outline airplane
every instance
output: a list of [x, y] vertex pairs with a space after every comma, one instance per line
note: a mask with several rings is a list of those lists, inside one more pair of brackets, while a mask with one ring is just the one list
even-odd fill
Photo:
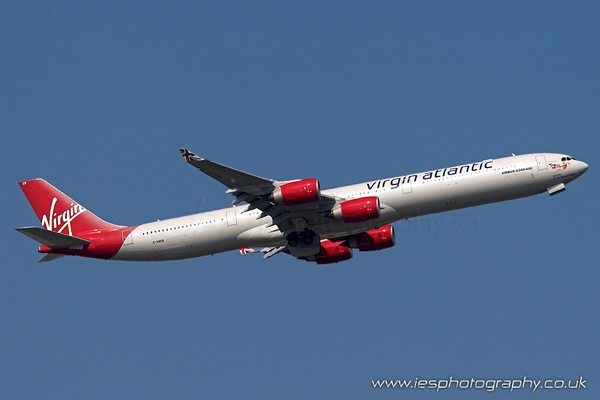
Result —
[[338, 263], [353, 258], [352, 249], [375, 252], [395, 245], [394, 222], [425, 215], [525, 197], [546, 192], [552, 196], [565, 191], [565, 186], [586, 172], [589, 165], [565, 154], [535, 153], [481, 161], [325, 190], [321, 190], [318, 178], [309, 178], [287, 181], [278, 181], [257, 176], [207, 160], [182, 147], [180, 152], [186, 162], [227, 187], [227, 193], [235, 197], [232, 207], [133, 226], [121, 226], [104, 221], [41, 178], [18, 182], [43, 227], [32, 226], [15, 229], [42, 244], [37, 251], [45, 255], [39, 262], [50, 261], [66, 255], [109, 260], [138, 261], [160, 261], [186, 259], [237, 250], [244, 254], [259, 253], [266, 259], [280, 253], [286, 253], [299, 259], [320, 264]]

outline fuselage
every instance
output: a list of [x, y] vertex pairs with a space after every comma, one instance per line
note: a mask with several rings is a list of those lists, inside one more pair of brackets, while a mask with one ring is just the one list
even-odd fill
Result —
[[[524, 197], [545, 192], [554, 187], [571, 182], [587, 170], [588, 165], [563, 154], [547, 153], [537, 153], [476, 162], [325, 190], [321, 193], [342, 199], [349, 199], [370, 196], [377, 196], [381, 204], [380, 218], [358, 223], [351, 223], [327, 218], [316, 213], [313, 220], [307, 221], [321, 239], [335, 239], [358, 233], [400, 220], [436, 213]], [[264, 216], [261, 211], [244, 205], [148, 223], [133, 227], [112, 260], [153, 261], [191, 258], [249, 247], [281, 246], [286, 244], [286, 232], [280, 231], [269, 215]], [[298, 210], [307, 206], [301, 205]]]

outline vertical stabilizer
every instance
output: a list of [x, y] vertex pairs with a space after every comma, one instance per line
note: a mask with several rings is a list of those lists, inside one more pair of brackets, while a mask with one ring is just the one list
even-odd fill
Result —
[[89, 231], [122, 228], [121, 226], [115, 225], [102, 220], [75, 201], [42, 179], [35, 179], [21, 182], [19, 184], [41, 223], [43, 228], [56, 232], [71, 236], [75, 236], [79, 233]]

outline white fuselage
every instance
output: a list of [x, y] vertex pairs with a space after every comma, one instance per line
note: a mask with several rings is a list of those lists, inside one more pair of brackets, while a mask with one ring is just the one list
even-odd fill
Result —
[[[321, 217], [309, 222], [311, 228], [323, 239], [338, 238], [358, 233], [400, 220], [435, 213], [519, 198], [541, 193], [554, 186], [568, 183], [580, 176], [587, 168], [587, 164], [575, 160], [561, 161], [565, 156], [560, 154], [539, 153], [490, 160], [369, 182], [322, 191], [323, 194], [343, 199], [377, 196], [381, 204], [381, 214], [379, 218], [361, 223], [349, 223]], [[248, 206], [238, 206], [145, 224], [135, 227], [119, 251], [112, 259], [123, 260], [152, 261], [182, 259], [208, 255], [248, 247], [266, 247], [286, 244], [285, 233], [280, 231], [269, 216], [261, 217], [261, 210], [248, 210]]]

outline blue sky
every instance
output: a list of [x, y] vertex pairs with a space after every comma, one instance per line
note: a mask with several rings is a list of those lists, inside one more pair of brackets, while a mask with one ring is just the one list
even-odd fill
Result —
[[[0, 398], [94, 399], [113, 398], [438, 398], [480, 397], [482, 391], [372, 390], [371, 379], [455, 378], [508, 379], [587, 379], [587, 390], [545, 391], [543, 398], [597, 398], [599, 394], [600, 308], [597, 231], [600, 106], [600, 5], [583, 2], [246, 2], [240, 3], [84, 2], [4, 2], [0, 7], [0, 116], [4, 246], [0, 282]], [[16, 182], [41, 176], [107, 221], [129, 225], [226, 207], [232, 202], [224, 187], [186, 165], [176, 150], [184, 145], [201, 156], [262, 176], [282, 180], [316, 176], [328, 188], [518, 153], [563, 152], [589, 163], [590, 170], [558, 196], [543, 195], [395, 223], [398, 242], [394, 248], [376, 253], [356, 253], [352, 261], [320, 267], [282, 255], [267, 260], [234, 252], [179, 262], [129, 263], [67, 258], [40, 265], [35, 243], [12, 228], [39, 224]], [[523, 389], [510, 395], [520, 399], [533, 394]]]

